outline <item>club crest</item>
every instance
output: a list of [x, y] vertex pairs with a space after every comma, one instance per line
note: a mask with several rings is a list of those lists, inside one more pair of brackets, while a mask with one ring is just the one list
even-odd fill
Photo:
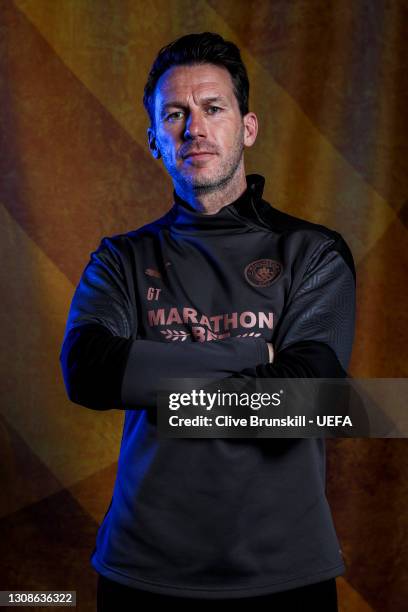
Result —
[[250, 263], [245, 268], [244, 272], [246, 280], [252, 285], [258, 287], [265, 287], [270, 285], [277, 280], [280, 275], [282, 270], [282, 266], [279, 262], [269, 259], [261, 259]]

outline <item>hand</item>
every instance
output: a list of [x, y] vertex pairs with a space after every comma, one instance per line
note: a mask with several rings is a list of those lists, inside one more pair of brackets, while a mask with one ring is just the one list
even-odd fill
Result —
[[267, 343], [269, 354], [269, 363], [272, 363], [274, 358], [274, 351], [272, 343], [268, 342]]

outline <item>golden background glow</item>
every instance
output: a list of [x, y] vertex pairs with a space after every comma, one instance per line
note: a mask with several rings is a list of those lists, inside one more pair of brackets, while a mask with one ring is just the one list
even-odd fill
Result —
[[[120, 411], [95, 412], [67, 401], [58, 359], [69, 304], [83, 268], [102, 237], [134, 229], [162, 215], [172, 205], [172, 185], [160, 162], [153, 161], [147, 148], [147, 117], [142, 104], [143, 86], [158, 49], [182, 34], [207, 30], [217, 32], [239, 45], [251, 79], [250, 106], [260, 118], [260, 132], [255, 147], [246, 153], [246, 170], [266, 176], [265, 199], [281, 210], [326, 225], [341, 232], [351, 248], [357, 267], [358, 322], [350, 373], [355, 377], [406, 377], [407, 357], [408, 89], [404, 56], [408, 31], [408, 9], [405, 1], [347, 1], [307, 0], [249, 1], [13, 0], [0, 6], [0, 155], [1, 361], [0, 464], [1, 478], [0, 529], [2, 548], [1, 589], [77, 589], [78, 611], [94, 611], [96, 576], [88, 560], [113, 490], [124, 413]], [[328, 495], [348, 569], [338, 583], [341, 612], [402, 611], [408, 599], [407, 565], [407, 444], [405, 440], [328, 440]]]

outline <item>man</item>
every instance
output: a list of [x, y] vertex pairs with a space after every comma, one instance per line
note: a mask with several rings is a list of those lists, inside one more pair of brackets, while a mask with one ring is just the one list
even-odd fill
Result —
[[315, 610], [337, 610], [336, 579], [345, 569], [325, 493], [325, 448], [323, 439], [161, 439], [156, 434], [156, 394], [162, 378], [293, 377], [345, 377], [354, 335], [355, 272], [351, 254], [339, 233], [277, 211], [262, 199], [264, 177], [245, 174], [243, 149], [254, 144], [258, 129], [257, 116], [248, 110], [248, 77], [237, 46], [209, 32], [183, 36], [159, 51], [145, 86], [144, 103], [150, 118], [148, 141], [153, 156], [162, 161], [174, 184], [174, 204], [163, 217], [137, 230], [103, 239], [84, 271], [72, 301], [60, 357], [69, 399], [92, 409], [126, 409], [117, 476], [111, 502], [99, 530], [91, 562], [98, 574], [98, 611], [130, 609], [142, 601], [205, 604], [210, 600], [232, 605], [242, 602]]

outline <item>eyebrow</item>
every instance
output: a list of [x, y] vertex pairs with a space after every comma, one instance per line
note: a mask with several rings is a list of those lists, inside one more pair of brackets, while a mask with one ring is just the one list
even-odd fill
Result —
[[[162, 105], [160, 110], [162, 114], [170, 107], [185, 108], [185, 106], [183, 102], [175, 100], [169, 102], [167, 102]], [[220, 96], [212, 96], [200, 99], [202, 100], [200, 101], [206, 103], [213, 102], [220, 102], [226, 104], [228, 103], [226, 98], [222, 96], [218, 95]]]

